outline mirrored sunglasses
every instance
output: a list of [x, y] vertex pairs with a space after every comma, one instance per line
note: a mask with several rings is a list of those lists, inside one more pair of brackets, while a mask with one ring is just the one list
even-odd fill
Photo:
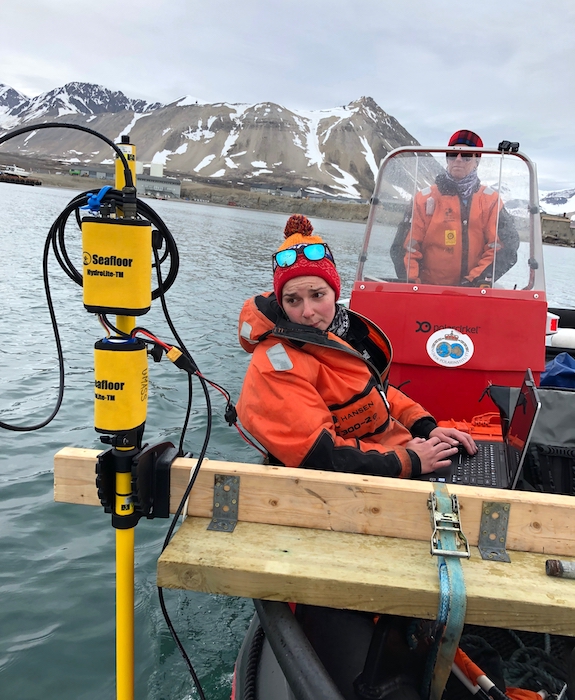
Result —
[[299, 244], [294, 247], [279, 251], [272, 256], [274, 272], [277, 267], [285, 268], [292, 266], [296, 261], [298, 256], [302, 255], [307, 259], [311, 261], [317, 261], [321, 260], [325, 257], [335, 264], [333, 256], [327, 244], [321, 243], [314, 243], [312, 244]]

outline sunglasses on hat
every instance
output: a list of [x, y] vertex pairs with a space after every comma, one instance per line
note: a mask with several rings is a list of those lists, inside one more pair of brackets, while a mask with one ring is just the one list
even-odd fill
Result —
[[326, 258], [335, 264], [333, 256], [327, 244], [323, 243], [313, 243], [311, 244], [298, 244], [297, 246], [276, 252], [272, 257], [273, 263], [273, 270], [275, 271], [277, 267], [286, 268], [292, 266], [296, 261], [298, 256], [303, 255], [308, 261], [318, 261]]
[[476, 154], [472, 153], [467, 153], [462, 151], [458, 151], [456, 152], [448, 152], [446, 155], [447, 159], [455, 159], [458, 157], [456, 156], [461, 156], [462, 159], [467, 160], [474, 158]]

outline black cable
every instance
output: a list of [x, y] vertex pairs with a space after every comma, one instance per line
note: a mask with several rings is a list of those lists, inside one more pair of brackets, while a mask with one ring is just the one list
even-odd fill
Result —
[[261, 625], [258, 625], [249, 648], [247, 665], [246, 663], [244, 700], [257, 700], [257, 673], [265, 639], [265, 634]]
[[[166, 247], [162, 258], [155, 256], [155, 266], [157, 267], [169, 257], [170, 265], [168, 272], [160, 286], [152, 291], [152, 300], [160, 297], [161, 293], [169, 290], [175, 281], [179, 268], [179, 255], [176, 243], [171, 233], [159, 215], [144, 202], [137, 198], [136, 203], [136, 210], [139, 218], [149, 221], [156, 229], [158, 233], [158, 239], [153, 249]], [[52, 226], [51, 230], [54, 254], [65, 273], [79, 286], [83, 286], [83, 277], [72, 262], [67, 252], [65, 232], [67, 222], [71, 214], [88, 205], [90, 197], [98, 194], [99, 190], [88, 190], [74, 198], [59, 215]], [[100, 201], [103, 207], [122, 198], [122, 193], [118, 190], [111, 189], [106, 192]]]
[[184, 441], [191, 414], [193, 393], [192, 375], [188, 374], [188, 402], [184, 422], [182, 426], [178, 448], [178, 452], [179, 456], [184, 456]]
[[[203, 444], [199, 455], [194, 473], [182, 497], [168, 529], [161, 551], [163, 552], [170, 541], [185, 504], [194, 485], [201, 465], [205, 457], [212, 429], [212, 407], [206, 380], [200, 373], [196, 371], [195, 375], [198, 379], [203, 389], [206, 403], [207, 421], [206, 431]], [[189, 670], [201, 700], [206, 700], [205, 695], [198, 676], [169, 616], [162, 588], [158, 586], [158, 593], [161, 610], [168, 628], [181, 655]], [[167, 285], [162, 281], [161, 264], [157, 248], [153, 246], [153, 252], [155, 264], [160, 301], [165, 319], [174, 338], [182, 351], [190, 360], [194, 367], [196, 364], [175, 327], [166, 304], [164, 293]], [[184, 422], [181, 433], [178, 452], [180, 456], [184, 454], [183, 445], [191, 413], [193, 392], [192, 381], [193, 375], [188, 373], [188, 403]], [[149, 333], [146, 328], [136, 327], [128, 334], [118, 329], [108, 320], [106, 316], [102, 316], [106, 326], [121, 337], [133, 336], [138, 330]], [[229, 400], [229, 392], [215, 384], [218, 388], [222, 390]], [[150, 338], [141, 338], [146, 343], [156, 342]]]
[[[184, 506], [195, 483], [202, 463], [205, 457], [212, 429], [212, 411], [209, 393], [205, 379], [200, 374], [195, 373], [202, 387], [206, 403], [207, 421], [205, 437], [193, 474], [174, 514], [163, 543], [161, 552], [165, 550], [171, 539], [178, 520], [183, 510]], [[165, 603], [162, 587], [158, 586], [158, 593], [161, 609], [168, 628], [191, 674], [201, 699], [205, 700], [205, 696], [200, 682], [187, 653], [177, 634], [169, 616]], [[192, 357], [178, 333], [171, 318], [165, 301], [158, 253], [155, 247], [153, 251], [156, 267], [156, 271], [158, 279], [158, 288], [162, 290], [159, 296], [165, 319], [174, 337], [180, 348], [195, 365]], [[186, 419], [182, 430], [179, 449], [181, 455], [183, 452], [183, 442], [191, 410], [192, 388], [192, 376], [188, 374], [189, 398]]]
[[[43, 265], [44, 286], [57, 349], [59, 372], [59, 391], [55, 408], [47, 419], [32, 426], [14, 426], [0, 421], [0, 427], [15, 431], [31, 431], [44, 427], [55, 417], [61, 405], [64, 391], [64, 364], [62, 347], [50, 290], [48, 272], [48, 254], [51, 247], [61, 268], [70, 279], [78, 285], [83, 286], [83, 279], [70, 258], [66, 248], [65, 229], [70, 215], [74, 213], [77, 225], [81, 228], [80, 209], [88, 206], [90, 197], [100, 194], [101, 190], [90, 190], [76, 196], [52, 224], [44, 246]], [[136, 216], [147, 220], [156, 228], [158, 235], [153, 237], [152, 246], [158, 282], [158, 287], [152, 291], [152, 299], [160, 298], [165, 318], [174, 337], [182, 350], [194, 364], [190, 354], [176, 330], [168, 311], [164, 296], [177, 277], [179, 262], [178, 250], [170, 231], [156, 212], [144, 202], [136, 198]], [[61, 123], [44, 123], [17, 129], [0, 137], [0, 145], [11, 139], [31, 131], [50, 128], [71, 128], [93, 135], [108, 144], [115, 152], [123, 164], [126, 188], [134, 188], [132, 176], [125, 156], [118, 146], [101, 134], [81, 125]], [[176, 524], [195, 482], [207, 450], [212, 428], [212, 409], [206, 380], [196, 372], [204, 393], [208, 420], [204, 440], [194, 473], [185, 491], [167, 532], [162, 549], [164, 550], [172, 537]], [[162, 588], [158, 587], [161, 608], [168, 627], [189, 669], [201, 699], [206, 699], [198, 677], [169, 617], [165, 603]], [[100, 205], [112, 209], [122, 206], [123, 193], [110, 188], [98, 200]], [[183, 453], [183, 442], [192, 408], [192, 376], [188, 374], [188, 406], [180, 440], [180, 453]], [[167, 277], [162, 282], [161, 264], [170, 257], [170, 265]], [[125, 335], [109, 323], [106, 318], [106, 324], [120, 335]], [[161, 258], [158, 253], [165, 245], [165, 250]], [[229, 394], [223, 390], [229, 401]]]
[[[64, 389], [64, 366], [63, 353], [50, 291], [48, 272], [48, 254], [51, 247], [58, 263], [67, 276], [79, 286], [83, 286], [83, 277], [71, 260], [66, 247], [66, 224], [73, 211], [77, 214], [82, 207], [87, 206], [91, 196], [98, 194], [99, 190], [89, 190], [74, 197], [57, 217], [51, 227], [45, 244], [43, 260], [44, 280], [44, 287], [57, 349], [59, 372], [59, 390], [55, 408], [48, 418], [31, 426], [19, 426], [0, 421], [0, 428], [21, 432], [33, 431], [44, 427], [54, 419], [61, 406]], [[165, 246], [165, 252], [161, 259], [157, 254], [156, 247], [154, 247], [155, 266], [158, 277], [158, 287], [152, 291], [152, 299], [162, 296], [174, 284], [179, 268], [179, 255], [174, 238], [162, 219], [145, 203], [136, 199], [137, 214], [150, 221], [158, 232], [156, 246], [161, 249]], [[121, 191], [111, 189], [107, 191], [101, 201], [104, 205], [122, 197]], [[168, 258], [170, 262], [168, 273], [163, 282], [159, 265]], [[167, 308], [164, 302], [163, 306], [166, 314]]]
[[49, 285], [48, 270], [48, 256], [50, 245], [50, 236], [48, 236], [45, 243], [43, 257], [43, 275], [48, 307], [57, 350], [59, 373], [59, 384], [58, 395], [55, 407], [47, 419], [39, 423], [29, 426], [22, 426], [12, 425], [0, 420], [0, 428], [6, 429], [17, 432], [27, 432], [41, 429], [50, 423], [59, 411], [63, 399], [64, 391], [64, 364], [62, 346]]
[[[206, 399], [206, 404], [208, 420], [204, 442], [193, 474], [170, 524], [161, 551], [164, 551], [172, 537], [177, 521], [181, 514], [199, 473], [200, 468], [205, 456], [211, 432], [212, 422], [212, 417], [211, 404], [205, 380], [201, 377], [198, 377], [203, 388]], [[201, 699], [205, 700], [205, 696], [200, 682], [187, 653], [181, 642], [171, 621], [165, 603], [164, 596], [162, 587], [158, 586], [158, 594], [160, 602], [160, 606], [169, 630], [191, 674]]]
[[[51, 322], [53, 329], [57, 352], [59, 372], [59, 383], [58, 394], [55, 407], [47, 419], [30, 426], [17, 426], [0, 420], [0, 428], [6, 429], [17, 432], [27, 432], [41, 429], [50, 423], [58, 413], [63, 399], [64, 389], [64, 364], [62, 347], [49, 286], [48, 269], [48, 255], [50, 244], [53, 240], [53, 226], [45, 242], [43, 258], [43, 271], [44, 285]], [[102, 134], [83, 126], [71, 124], [51, 123], [44, 123], [20, 128], [9, 132], [0, 137], [0, 145], [23, 134], [40, 129], [55, 128], [71, 128], [91, 134], [110, 145], [122, 161], [127, 186], [133, 187], [133, 181], [127, 160], [119, 147]], [[62, 266], [62, 260], [57, 256], [58, 261]]]
[[158, 586], [158, 591], [160, 606], [169, 630], [184, 660], [193, 679], [201, 700], [206, 700], [201, 684], [194, 668], [175, 630], [171, 621], [166, 607], [162, 588]]

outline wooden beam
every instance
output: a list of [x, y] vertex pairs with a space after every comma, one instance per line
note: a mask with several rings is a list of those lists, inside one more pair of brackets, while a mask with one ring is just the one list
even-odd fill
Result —
[[[430, 530], [427, 500], [432, 488], [430, 483], [424, 482], [280, 467], [206, 460], [202, 466], [188, 503], [188, 515], [204, 518], [212, 517], [214, 474], [240, 476], [239, 521], [394, 537], [429, 542]], [[458, 495], [461, 509], [462, 528], [472, 545], [477, 545], [483, 501], [507, 502], [511, 505], [506, 545], [508, 550], [552, 554], [558, 556], [575, 556], [575, 500], [569, 496], [491, 489], [468, 486], [449, 486], [449, 491]], [[99, 450], [66, 447], [55, 455], [55, 501], [99, 505], [94, 480], [94, 469]], [[178, 457], [173, 464], [171, 472], [171, 512], [175, 511], [197, 461]]]
[[[401, 539], [253, 523], [239, 522], [233, 533], [206, 530], [209, 519], [192, 517], [185, 520], [158, 562], [158, 586], [187, 589], [203, 592], [283, 601], [435, 619], [438, 606], [438, 583], [437, 558], [430, 556], [428, 543]], [[512, 553], [513, 564], [483, 561], [473, 547], [471, 560], [462, 560], [467, 594], [466, 622], [481, 625], [575, 636], [575, 581], [548, 577], [545, 573], [545, 555], [520, 552]]]

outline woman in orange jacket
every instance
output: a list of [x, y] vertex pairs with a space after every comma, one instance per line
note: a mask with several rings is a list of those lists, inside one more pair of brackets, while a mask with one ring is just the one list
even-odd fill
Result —
[[270, 463], [337, 471], [400, 477], [415, 477], [449, 464], [460, 442], [471, 454], [477, 450], [470, 435], [453, 428], [439, 428], [431, 415], [422, 407], [386, 382], [392, 355], [389, 339], [374, 323], [354, 312], [336, 304], [340, 291], [340, 281], [331, 251], [319, 236], [314, 236], [312, 224], [302, 214], [289, 217], [284, 233], [285, 240], [273, 257], [274, 291], [254, 297], [245, 303], [240, 315], [239, 336], [243, 348], [252, 354], [237, 408], [242, 425], [269, 451]]

